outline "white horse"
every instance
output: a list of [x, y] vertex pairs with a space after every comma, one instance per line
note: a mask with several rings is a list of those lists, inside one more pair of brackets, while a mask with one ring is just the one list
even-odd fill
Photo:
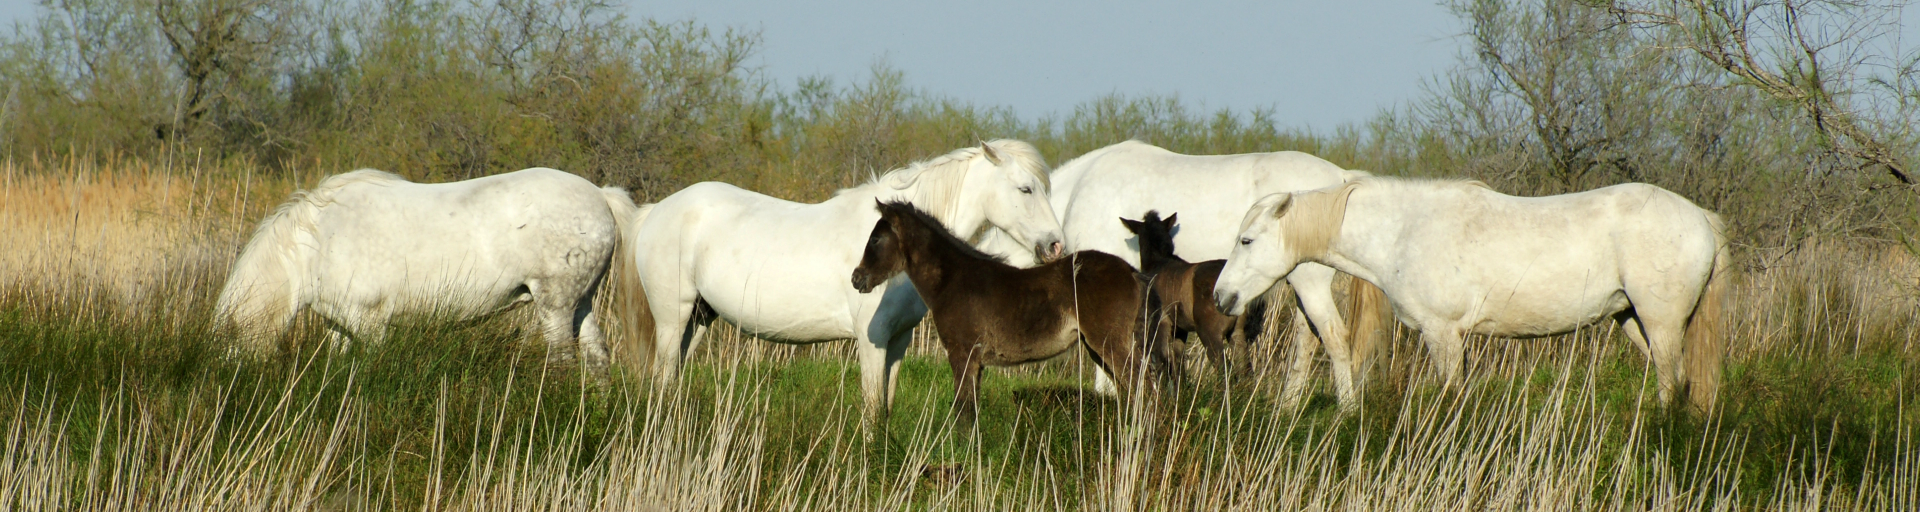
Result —
[[904, 200], [929, 212], [964, 238], [993, 226], [1009, 233], [1031, 252], [1056, 258], [1060, 252], [1059, 227], [1046, 199], [1049, 187], [1044, 160], [1030, 144], [1011, 140], [996, 140], [897, 169], [818, 204], [794, 203], [714, 182], [695, 184], [660, 201], [643, 214], [630, 238], [648, 314], [631, 323], [628, 339], [641, 344], [649, 327], [655, 342], [634, 352], [652, 355], [655, 371], [664, 379], [677, 379], [685, 354], [698, 346], [715, 315], [760, 338], [795, 345], [854, 338], [862, 375], [863, 398], [870, 420], [883, 413], [893, 394], [898, 363], [911, 342], [911, 330], [924, 317], [927, 309], [904, 276], [896, 276], [870, 293], [859, 293], [847, 278], [858, 264], [872, 228], [879, 219], [874, 202]]
[[1246, 213], [1238, 240], [1214, 290], [1220, 307], [1230, 314], [1245, 307], [1244, 298], [1259, 293], [1303, 261], [1324, 264], [1377, 284], [1393, 302], [1400, 320], [1418, 329], [1447, 385], [1457, 385], [1462, 370], [1463, 336], [1468, 333], [1512, 337], [1536, 337], [1563, 333], [1606, 319], [1615, 319], [1656, 366], [1661, 401], [1671, 404], [1677, 393], [1690, 390], [1694, 407], [1710, 411], [1718, 384], [1720, 352], [1717, 341], [1729, 256], [1720, 217], [1671, 192], [1647, 184], [1624, 184], [1581, 193], [1535, 198], [1507, 196], [1474, 182], [1369, 178], [1322, 190], [1265, 197]]
[[600, 188], [575, 175], [552, 169], [535, 168], [454, 183], [418, 184], [379, 170], [361, 170], [329, 177], [313, 189], [297, 193], [262, 221], [238, 258], [216, 304], [216, 326], [238, 336], [235, 354], [250, 357], [268, 356], [299, 310], [310, 309], [328, 321], [335, 346], [352, 339], [363, 343], [381, 341], [395, 315], [418, 315], [453, 321], [483, 317], [530, 301], [537, 310], [551, 361], [573, 360], [576, 337], [581, 358], [595, 371], [605, 368], [606, 352], [592, 303], [598, 285], [608, 270], [622, 226], [630, 224], [638, 211], [623, 189]]
[[[1318, 189], [1369, 175], [1365, 172], [1348, 170], [1309, 154], [1293, 151], [1228, 155], [1184, 155], [1138, 141], [1126, 141], [1092, 151], [1060, 166], [1052, 175], [1055, 187], [1050, 200], [1066, 234], [1066, 251], [1095, 250], [1119, 256], [1139, 268], [1138, 240], [1117, 219], [1136, 219], [1149, 210], [1178, 214], [1182, 222], [1175, 235], [1177, 255], [1191, 262], [1224, 259], [1229, 255], [1243, 215], [1260, 198], [1274, 193]], [[1338, 311], [1332, 292], [1336, 271], [1320, 264], [1307, 264], [1285, 276], [1299, 298], [1295, 326], [1309, 326], [1314, 332], [1301, 331], [1296, 337], [1294, 363], [1282, 400], [1292, 404], [1304, 395], [1316, 346], [1314, 331], [1328, 343], [1339, 400], [1346, 405], [1357, 403], [1359, 393], [1351, 372], [1364, 358], [1369, 339], [1385, 328], [1385, 305], [1377, 289], [1357, 281], [1352, 296], [1356, 321], [1355, 354], [1349, 354], [1349, 329]], [[981, 245], [1015, 265], [1030, 268], [1034, 263], [996, 233], [988, 233]], [[1096, 389], [1106, 392], [1113, 388], [1109, 376], [1102, 372], [1096, 374]]]

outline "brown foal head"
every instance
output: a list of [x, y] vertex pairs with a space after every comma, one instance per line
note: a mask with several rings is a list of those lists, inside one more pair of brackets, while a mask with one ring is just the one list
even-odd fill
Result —
[[1119, 219], [1126, 228], [1137, 236], [1140, 259], [1139, 270], [1143, 273], [1157, 273], [1166, 263], [1178, 259], [1174, 256], [1175, 248], [1172, 234], [1177, 221], [1177, 213], [1173, 214], [1161, 219], [1157, 210], [1149, 210], [1140, 221], [1129, 220], [1123, 217]]
[[860, 293], [867, 293], [893, 276], [906, 271], [906, 257], [901, 242], [901, 235], [895, 228], [900, 220], [891, 214], [887, 204], [881, 203], [877, 205], [881, 213], [881, 217], [870, 234], [864, 249], [860, 264], [852, 272], [851, 283]]

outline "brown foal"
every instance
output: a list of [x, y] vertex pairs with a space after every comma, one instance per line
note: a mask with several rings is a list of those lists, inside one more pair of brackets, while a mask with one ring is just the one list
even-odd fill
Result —
[[956, 390], [954, 410], [964, 424], [973, 423], [981, 366], [1012, 366], [1052, 358], [1083, 342], [1096, 361], [1129, 390], [1142, 376], [1141, 353], [1154, 354], [1159, 351], [1137, 351], [1139, 335], [1144, 331], [1144, 284], [1124, 259], [1101, 252], [1081, 251], [1033, 268], [1016, 268], [978, 251], [951, 234], [937, 219], [905, 202], [883, 202], [877, 206], [882, 216], [870, 236], [860, 264], [851, 275], [852, 285], [864, 294], [895, 275], [905, 273], [930, 310], [953, 372]]
[[1191, 264], [1176, 255], [1172, 234], [1177, 223], [1177, 212], [1161, 220], [1158, 212], [1150, 210], [1141, 221], [1120, 218], [1126, 228], [1138, 236], [1142, 273], [1148, 280], [1154, 310], [1151, 344], [1167, 352], [1161, 355], [1176, 377], [1182, 366], [1179, 362], [1189, 332], [1198, 334], [1213, 364], [1224, 377], [1247, 375], [1251, 369], [1248, 347], [1264, 330], [1265, 300], [1250, 305], [1247, 314], [1235, 317], [1223, 314], [1217, 308], [1213, 299], [1214, 285], [1226, 260], [1213, 260]]

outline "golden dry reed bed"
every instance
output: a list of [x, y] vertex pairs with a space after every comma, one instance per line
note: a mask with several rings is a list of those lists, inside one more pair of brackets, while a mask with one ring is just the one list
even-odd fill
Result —
[[[1906, 407], [1913, 404], [1915, 340], [1920, 331], [1914, 258], [1900, 247], [1823, 244], [1755, 259], [1736, 294], [1722, 414], [1700, 421], [1656, 411], [1640, 355], [1606, 327], [1535, 341], [1476, 340], [1469, 390], [1444, 393], [1424, 374], [1425, 358], [1404, 334], [1376, 361], [1365, 414], [1341, 418], [1322, 398], [1298, 412], [1272, 406], [1284, 361], [1269, 362], [1252, 385], [1197, 384], [1191, 389], [1116, 403], [1087, 393], [1079, 359], [988, 374], [979, 432], [951, 432], [945, 415], [949, 378], [925, 339], [918, 343], [888, 432], [862, 435], [849, 359], [841, 348], [797, 349], [757, 342], [723, 330], [696, 355], [685, 383], [666, 391], [625, 376], [610, 389], [582, 388], [578, 376], [522, 355], [512, 319], [453, 329], [428, 329], [346, 354], [307, 351], [279, 362], [249, 365], [221, 361], [205, 318], [229, 262], [254, 221], [295, 188], [318, 181], [319, 173], [267, 178], [242, 165], [183, 162], [7, 162], [0, 165], [0, 331], [4, 454], [0, 456], [0, 509], [17, 510], [1007, 510], [1920, 510], [1920, 456]], [[1288, 352], [1282, 339], [1258, 347], [1271, 355]]]

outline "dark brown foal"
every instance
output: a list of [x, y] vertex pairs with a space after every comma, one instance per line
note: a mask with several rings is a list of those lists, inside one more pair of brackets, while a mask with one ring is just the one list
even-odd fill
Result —
[[1128, 390], [1140, 376], [1138, 337], [1145, 330], [1143, 312], [1144, 284], [1124, 260], [1105, 253], [1082, 251], [1031, 269], [1016, 268], [978, 251], [957, 238], [935, 218], [904, 202], [879, 203], [881, 217], [871, 234], [860, 264], [850, 276], [854, 287], [864, 293], [904, 271], [931, 312], [955, 376], [955, 410], [964, 424], [972, 424], [981, 366], [1012, 366], [1052, 358], [1084, 342], [1096, 360]]
[[1264, 330], [1265, 302], [1250, 304], [1247, 314], [1238, 317], [1225, 315], [1216, 308], [1212, 292], [1225, 260], [1190, 263], [1176, 256], [1172, 233], [1177, 221], [1177, 212], [1161, 220], [1157, 211], [1149, 210], [1141, 221], [1120, 218], [1121, 222], [1138, 237], [1141, 261], [1141, 273], [1147, 278], [1155, 311], [1149, 318], [1154, 324], [1150, 344], [1166, 352], [1159, 357], [1170, 361], [1168, 365], [1177, 376], [1188, 333], [1198, 333], [1210, 359], [1223, 376], [1248, 374], [1251, 369], [1248, 347]]

